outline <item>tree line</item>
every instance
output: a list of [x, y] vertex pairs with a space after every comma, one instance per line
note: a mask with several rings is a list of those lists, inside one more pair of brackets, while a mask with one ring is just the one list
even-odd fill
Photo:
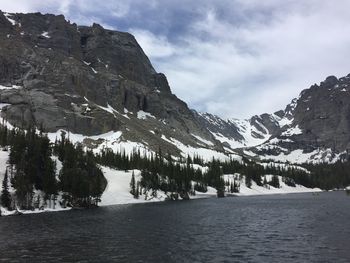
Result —
[[[350, 185], [350, 162], [346, 161], [329, 164], [303, 164], [307, 170], [290, 165], [266, 164], [257, 163], [244, 158], [240, 161], [232, 159], [221, 161], [214, 158], [209, 161], [204, 161], [199, 155], [175, 158], [168, 153], [163, 154], [161, 150], [155, 153], [141, 153], [139, 149], [127, 155], [124, 151], [114, 152], [110, 149], [105, 149], [96, 154], [89, 150], [83, 149], [82, 144], [72, 144], [64, 133], [51, 144], [46, 135], [33, 128], [24, 131], [16, 128], [11, 130], [1, 124], [0, 129], [0, 146], [9, 151], [9, 165], [5, 173], [2, 185], [1, 204], [9, 209], [16, 207], [27, 209], [37, 208], [42, 203], [55, 202], [60, 191], [63, 197], [63, 205], [80, 206], [96, 206], [107, 184], [99, 165], [104, 165], [120, 170], [141, 169], [141, 180], [136, 182], [134, 173], [130, 185], [130, 193], [137, 199], [142, 193], [156, 197], [158, 190], [167, 193], [171, 199], [187, 199], [197, 191], [206, 192], [209, 186], [216, 189], [218, 197], [224, 196], [225, 192], [236, 193], [240, 191], [240, 180], [225, 180], [223, 174], [238, 174], [245, 176], [245, 183], [247, 187], [251, 187], [253, 182], [260, 186], [267, 186], [280, 187], [278, 176], [281, 176], [284, 183], [292, 187], [298, 184], [311, 188], [316, 187], [327, 190], [337, 188], [343, 188]], [[36, 191], [42, 192], [42, 200], [32, 200]], [[56, 172], [56, 159], [62, 163], [62, 170]], [[14, 188], [14, 195], [10, 193], [10, 188]], [[272, 175], [269, 181], [266, 177], [267, 174]]]
[[[36, 208], [42, 208], [48, 204], [55, 203], [60, 191], [63, 195], [61, 206], [86, 206], [97, 205], [107, 183], [101, 170], [96, 163], [94, 155], [91, 152], [83, 150], [81, 145], [74, 145], [62, 135], [61, 140], [57, 140], [54, 144], [50, 143], [48, 137], [34, 128], [30, 128], [26, 131], [16, 128], [10, 130], [5, 126], [0, 126], [0, 146], [9, 152], [9, 164], [6, 169], [2, 186], [1, 202], [2, 206], [10, 210], [17, 208], [29, 210]], [[56, 169], [56, 162], [52, 156], [57, 156], [57, 158], [62, 164], [62, 169], [58, 172]], [[13, 195], [10, 192], [10, 186], [14, 191]]]
[[[296, 183], [294, 178], [299, 182], [298, 178], [299, 174], [309, 176], [305, 172], [300, 170], [291, 168], [287, 169], [283, 169], [273, 166], [264, 166], [250, 161], [246, 159], [241, 162], [231, 159], [227, 161], [221, 161], [214, 158], [209, 161], [205, 161], [201, 158], [197, 156], [191, 157], [191, 156], [175, 158], [169, 154], [163, 155], [160, 149], [157, 153], [148, 153], [141, 154], [139, 149], [127, 155], [124, 151], [115, 152], [107, 148], [101, 151], [96, 157], [97, 162], [103, 165], [111, 167], [115, 169], [124, 170], [136, 169], [141, 170], [141, 178], [139, 182], [136, 182], [134, 173], [130, 183], [130, 193], [138, 198], [140, 194], [149, 194], [156, 198], [158, 190], [164, 192], [172, 199], [188, 199], [190, 195], [194, 195], [195, 191], [202, 192], [206, 192], [208, 186], [215, 188], [217, 192], [217, 197], [223, 197], [225, 192], [234, 193], [239, 192], [240, 186], [240, 179], [230, 180], [224, 179], [224, 174], [240, 174], [245, 176], [245, 184], [251, 188], [253, 180], [258, 186], [267, 186], [280, 187], [278, 176], [283, 176], [283, 180], [287, 185], [294, 186]], [[271, 180], [266, 179], [266, 174], [273, 174]]]

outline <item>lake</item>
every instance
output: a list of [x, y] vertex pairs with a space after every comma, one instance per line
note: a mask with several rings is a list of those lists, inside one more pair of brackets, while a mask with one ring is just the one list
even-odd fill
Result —
[[0, 261], [9, 262], [214, 262], [350, 262], [350, 197], [343, 192], [330, 192], [317, 195], [307, 194], [297, 194], [216, 199], [217, 198], [186, 201], [112, 206], [88, 210], [80, 210], [0, 218]]

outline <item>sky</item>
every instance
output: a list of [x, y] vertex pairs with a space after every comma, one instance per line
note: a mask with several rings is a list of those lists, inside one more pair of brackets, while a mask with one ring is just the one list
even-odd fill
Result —
[[172, 91], [192, 108], [204, 112], [209, 112], [225, 118], [246, 118], [266, 112], [271, 113], [283, 108], [303, 90], [315, 83], [319, 83], [331, 74], [340, 77], [350, 73], [350, 0], [331, 1], [327, 0], [167, 0], [20, 0], [13, 1], [0, 0], [0, 9], [9, 12], [35, 12], [64, 14], [67, 19], [80, 25], [90, 25], [95, 21], [106, 28], [131, 32], [137, 39], [157, 71], [165, 73], [171, 86]]

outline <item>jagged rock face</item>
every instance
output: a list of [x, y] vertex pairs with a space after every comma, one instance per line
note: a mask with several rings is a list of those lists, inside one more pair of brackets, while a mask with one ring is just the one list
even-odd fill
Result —
[[224, 120], [218, 116], [207, 113], [195, 113], [196, 117], [204, 128], [205, 126], [223, 146], [228, 150], [236, 150], [237, 148], [241, 148], [258, 145], [268, 140], [272, 136], [278, 134], [280, 126], [273, 114], [267, 114], [257, 115], [247, 120], [232, 119]]
[[[63, 16], [35, 14], [8, 14], [0, 12], [0, 86], [0, 103], [10, 104], [2, 109], [1, 115], [14, 125], [25, 128], [31, 125], [42, 126], [45, 131], [55, 131], [65, 129], [75, 133], [91, 135], [120, 130], [126, 139], [143, 142], [153, 149], [161, 147], [174, 153], [178, 150], [174, 145], [158, 138], [162, 135], [177, 139], [185, 144], [196, 146], [198, 141], [191, 133], [212, 142], [215, 149], [222, 149], [220, 145], [207, 130], [203, 128], [187, 105], [172, 94], [165, 75], [156, 72], [134, 37], [128, 33], [107, 30], [96, 24], [91, 27], [81, 26], [67, 22]], [[139, 111], [150, 113], [156, 118], [136, 118]]]
[[250, 120], [251, 125], [255, 127], [261, 133], [255, 133], [256, 137], [258, 138], [262, 138], [267, 137], [263, 135], [268, 135], [273, 136], [279, 133], [280, 131], [280, 126], [279, 124], [274, 117], [270, 114], [264, 113], [264, 114], [257, 116], [253, 116]]
[[311, 144], [317, 147], [324, 147], [333, 149], [340, 152], [345, 150], [350, 149], [350, 75], [339, 79], [333, 76], [329, 77], [319, 85], [313, 85], [310, 89], [304, 90], [301, 94], [294, 112], [294, 123], [299, 125], [303, 132], [296, 138], [299, 143]]
[[193, 112], [195, 113], [197, 118], [201, 123], [203, 127], [207, 127], [207, 129], [213, 133], [222, 134], [224, 137], [229, 138], [233, 140], [239, 141], [243, 141], [244, 139], [235, 123], [223, 119], [218, 116], [208, 113], [201, 113]]
[[299, 97], [293, 100], [284, 110], [275, 113], [274, 117], [279, 124], [279, 128], [267, 141], [260, 145], [246, 149], [254, 153], [256, 158], [263, 158], [294, 162], [299, 158], [299, 162], [308, 160], [319, 162], [325, 161], [329, 162], [333, 162], [342, 158], [347, 158], [350, 147], [350, 75], [338, 79], [332, 75], [318, 85], [315, 84], [308, 89], [302, 91]]

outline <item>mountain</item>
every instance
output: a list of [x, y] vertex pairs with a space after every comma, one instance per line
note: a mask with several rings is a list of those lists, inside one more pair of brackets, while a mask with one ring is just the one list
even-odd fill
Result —
[[264, 143], [272, 136], [277, 134], [280, 129], [279, 123], [269, 114], [263, 114], [259, 116], [254, 116], [250, 119], [246, 120], [232, 119], [225, 120], [217, 116], [207, 113], [196, 113], [196, 117], [204, 127], [206, 127], [215, 138], [217, 140], [221, 142], [224, 148], [230, 152], [234, 149], [255, 146]]
[[334, 76], [329, 76], [322, 82], [302, 91], [298, 98], [293, 99], [291, 103], [287, 105], [285, 109], [271, 114], [263, 114], [259, 116], [254, 116], [248, 120], [225, 120], [210, 114], [199, 114], [198, 116], [214, 136], [218, 140], [225, 146], [251, 158], [296, 163], [311, 162], [334, 162], [342, 158], [347, 158], [350, 145], [350, 75], [338, 79]]
[[[178, 141], [193, 147], [210, 147], [219, 151], [223, 148], [201, 124], [185, 103], [172, 94], [165, 75], [156, 72], [140, 46], [131, 34], [104, 29], [96, 23], [89, 27], [76, 25], [65, 20], [64, 16], [44, 15], [39, 13], [29, 14], [10, 14], [0, 12], [0, 102], [4, 104], [1, 116], [15, 126], [26, 128], [32, 125], [43, 128], [45, 132], [55, 132], [60, 129], [87, 136], [99, 135], [113, 131], [122, 133], [117, 142], [126, 141], [138, 142], [155, 151], [160, 148], [175, 155], [181, 151], [172, 143]], [[207, 140], [208, 144], [202, 142]]]
[[302, 91], [298, 98], [294, 99], [291, 104], [287, 106], [282, 115], [273, 117], [281, 124], [279, 133], [273, 136], [263, 144], [251, 149], [254, 154], [260, 158], [270, 158], [276, 160], [294, 162], [304, 162], [310, 160], [317, 162], [333, 162], [342, 158], [347, 158], [350, 145], [350, 75], [338, 79], [334, 76], [330, 76], [318, 85], [313, 85], [308, 89]]
[[42, 128], [52, 140], [62, 131], [69, 132], [70, 138], [98, 151], [104, 147], [129, 150], [135, 147], [141, 147], [154, 151], [162, 150], [176, 156], [191, 154], [198, 154], [208, 158], [239, 154], [255, 160], [268, 160], [297, 163], [308, 162], [332, 162], [345, 157], [350, 146], [350, 86], [350, 76], [338, 79], [332, 75], [324, 81], [305, 90], [284, 109], [274, 113], [254, 116], [248, 120], [230, 119], [226, 120], [209, 113], [200, 113], [192, 110], [172, 93], [165, 75], [155, 71], [150, 61], [133, 36], [128, 33], [105, 29], [98, 24], [94, 24], [90, 27], [77, 25], [65, 20], [64, 16], [37, 13], [29, 14], [12, 14], [0, 12], [0, 96], [1, 118], [11, 125], [23, 128], [34, 126]]

